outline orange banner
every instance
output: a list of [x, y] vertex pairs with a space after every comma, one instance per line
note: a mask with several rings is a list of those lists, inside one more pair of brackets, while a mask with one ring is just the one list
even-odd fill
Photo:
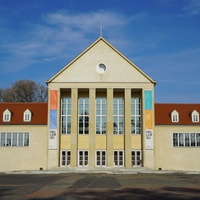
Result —
[[152, 129], [153, 127], [152, 123], [153, 125], [152, 121], [153, 122], [152, 118], [153, 120], [153, 115], [152, 110], [146, 110], [145, 113], [145, 128], [148, 129]]
[[57, 110], [58, 108], [58, 90], [50, 90], [50, 109], [53, 110]]

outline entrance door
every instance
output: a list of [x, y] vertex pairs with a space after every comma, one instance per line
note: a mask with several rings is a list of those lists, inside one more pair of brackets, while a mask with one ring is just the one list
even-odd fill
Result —
[[120, 150], [115, 150], [114, 153], [114, 166], [119, 167], [123, 167], [124, 165], [124, 151]]
[[79, 153], [79, 159], [78, 166], [81, 167], [88, 167], [88, 151], [86, 150], [80, 150]]
[[96, 150], [96, 166], [99, 167], [105, 167], [106, 165], [106, 151], [102, 150], [98, 150], [97, 152]]
[[141, 159], [142, 161], [141, 150], [132, 150], [131, 154], [132, 153], [131, 155], [132, 159], [132, 166], [135, 167], [141, 167], [142, 164]]

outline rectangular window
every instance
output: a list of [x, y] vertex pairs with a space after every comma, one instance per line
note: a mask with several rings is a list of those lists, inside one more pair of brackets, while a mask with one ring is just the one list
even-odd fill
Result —
[[9, 113], [5, 113], [3, 117], [3, 121], [6, 122], [10, 122], [10, 114]]
[[71, 98], [69, 97], [63, 97], [61, 100], [61, 121], [62, 119], [61, 126], [62, 134], [70, 134], [71, 132]]
[[122, 97], [114, 97], [113, 106], [113, 133], [116, 134], [123, 134], [124, 132], [124, 98]]
[[140, 134], [141, 132], [141, 98], [137, 97], [132, 97], [131, 100], [131, 130], [132, 134]]
[[30, 121], [30, 116], [27, 112], [24, 116], [24, 121]]
[[106, 166], [106, 151], [102, 150], [97, 150], [96, 153], [96, 166], [98, 167], [102, 167]]
[[106, 98], [100, 97], [102, 98], [96, 98], [96, 134], [106, 134], [106, 110], [107, 112], [106, 105]]
[[132, 166], [135, 167], [141, 167], [142, 162], [141, 164], [142, 157], [141, 154], [141, 150], [132, 150], [131, 154]]
[[21, 133], [15, 132], [1, 132], [0, 135], [0, 146], [29, 146], [29, 133], [27, 132], [19, 132]]
[[199, 147], [200, 145], [200, 133], [173, 133], [173, 146], [176, 147]]
[[114, 166], [121, 167], [125, 166], [124, 165], [124, 151], [120, 150], [115, 150], [114, 153]]
[[88, 97], [82, 98], [84, 97], [80, 98], [79, 99], [79, 134], [89, 134], [89, 99]]
[[68, 150], [62, 150], [61, 153], [61, 166], [64, 166], [69, 167], [70, 166], [71, 152]]
[[78, 159], [79, 158], [78, 166], [81, 167], [88, 167], [89, 155], [88, 151], [86, 150], [79, 150], [78, 155], [79, 155]]
[[199, 114], [195, 113], [197, 114], [192, 114], [192, 122], [199, 122]]

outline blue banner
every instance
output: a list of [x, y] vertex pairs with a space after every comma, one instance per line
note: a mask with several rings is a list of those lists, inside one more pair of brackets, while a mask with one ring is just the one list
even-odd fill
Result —
[[152, 106], [153, 108], [152, 103], [152, 91], [146, 91], [144, 92], [145, 96], [145, 110], [152, 110]]
[[57, 110], [50, 110], [50, 129], [57, 129]]

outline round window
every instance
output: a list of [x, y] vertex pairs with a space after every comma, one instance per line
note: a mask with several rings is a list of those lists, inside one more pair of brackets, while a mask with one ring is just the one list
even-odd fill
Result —
[[96, 67], [96, 71], [99, 73], [104, 73], [106, 70], [106, 65], [102, 63], [98, 64]]

